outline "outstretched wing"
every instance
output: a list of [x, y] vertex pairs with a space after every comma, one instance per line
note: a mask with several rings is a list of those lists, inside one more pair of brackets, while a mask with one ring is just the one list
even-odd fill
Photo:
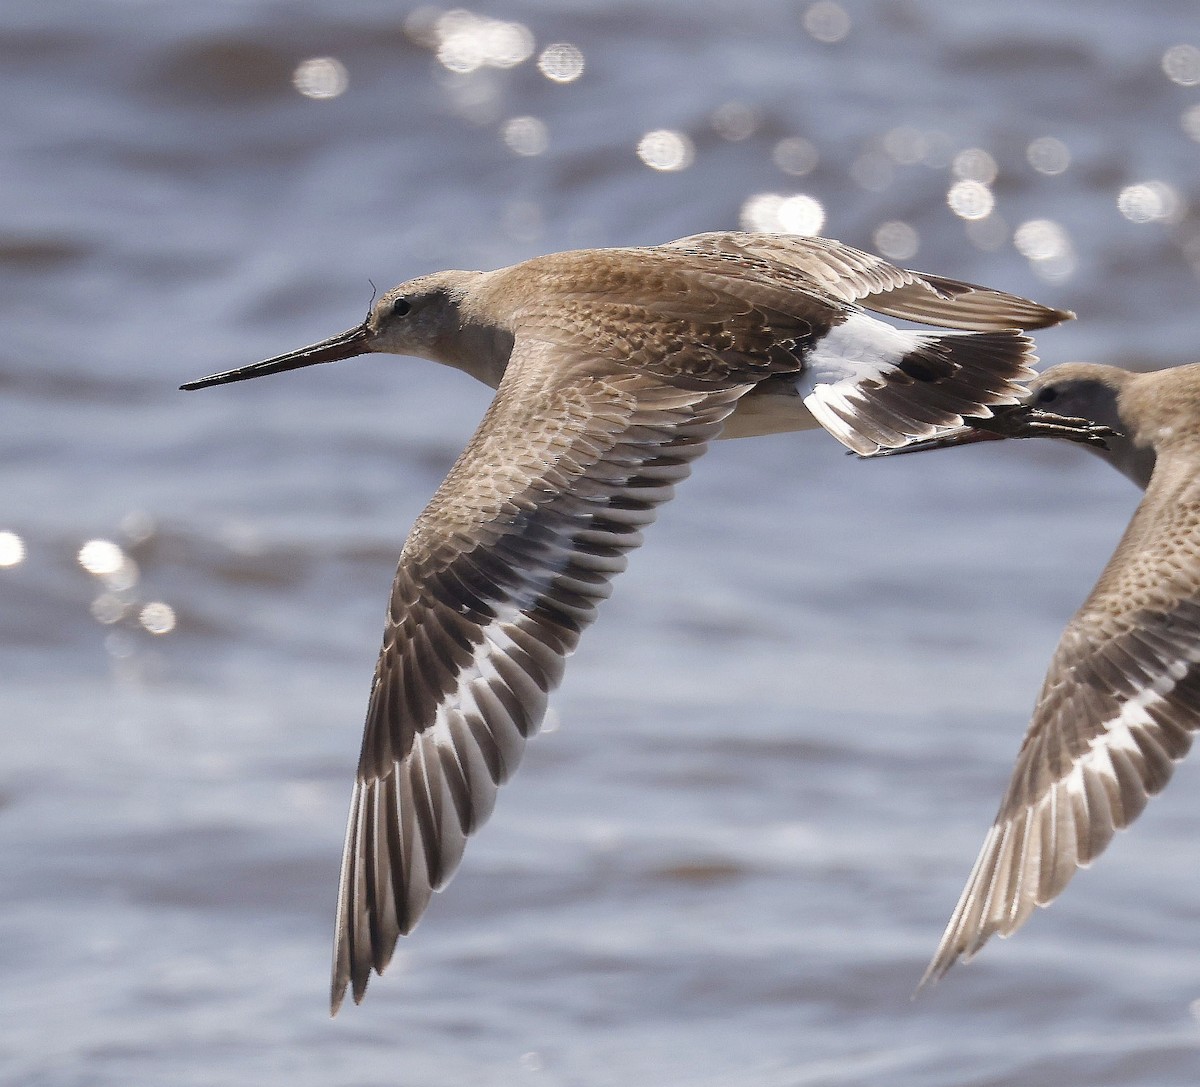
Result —
[[490, 815], [499, 786], [513, 773], [575, 646], [646, 527], [717, 431], [746, 385], [682, 389], [635, 371], [587, 373], [523, 364], [521, 343], [482, 425], [410, 533], [395, 577], [383, 646], [377, 664], [347, 831], [339, 893], [331, 997], [335, 1013], [349, 984], [358, 1002], [373, 971], [384, 971], [399, 936], [413, 929], [433, 891], [445, 885], [460, 860], [466, 840]]
[[994, 933], [1007, 937], [1025, 921], [1035, 906], [1045, 906], [1062, 891], [1078, 867], [1087, 866], [1166, 784], [1177, 761], [1187, 753], [1200, 719], [1200, 589], [1194, 572], [1200, 568], [1200, 481], [1161, 463], [1123, 539], [1092, 594], [1068, 626], [1055, 653], [1005, 797], [922, 984], [939, 979], [959, 957], [970, 959]]
[[786, 234], [715, 232], [691, 236], [669, 243], [669, 248], [773, 267], [785, 282], [800, 277], [802, 288], [819, 290], [844, 303], [854, 303], [884, 315], [944, 327], [980, 331], [1011, 329], [1032, 330], [1051, 326], [1073, 317], [1072, 313], [1047, 307], [1008, 293], [957, 280], [899, 268], [875, 256], [827, 238]]

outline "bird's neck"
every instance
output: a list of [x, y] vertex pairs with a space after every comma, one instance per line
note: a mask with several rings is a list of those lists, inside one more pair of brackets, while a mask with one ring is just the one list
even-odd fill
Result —
[[1116, 436], [1107, 439], [1108, 449], [1103, 449], [1087, 446], [1144, 491], [1148, 486], [1156, 464], [1156, 454], [1153, 445], [1139, 443], [1135, 437], [1119, 432]]
[[463, 371], [492, 388], [497, 388], [505, 372], [514, 342], [512, 332], [492, 324], [479, 323], [466, 318], [457, 328], [439, 339], [434, 348], [433, 358], [444, 365]]

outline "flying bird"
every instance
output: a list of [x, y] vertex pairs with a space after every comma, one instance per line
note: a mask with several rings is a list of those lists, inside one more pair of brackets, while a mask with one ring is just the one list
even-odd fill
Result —
[[[999, 291], [900, 268], [822, 237], [710, 232], [654, 247], [584, 250], [547, 255], [493, 271], [447, 271], [414, 279], [384, 292], [359, 326], [310, 347], [183, 385], [194, 390], [373, 352], [420, 356], [464, 371], [497, 390], [482, 422], [411, 531], [400, 557], [371, 692], [345, 844], [337, 908], [331, 1002], [335, 1014], [349, 985], [360, 1002], [372, 971], [383, 973], [400, 935], [408, 933], [460, 862], [467, 837], [483, 823], [539, 724], [568, 657], [660, 506], [711, 440], [823, 427], [853, 452], [867, 454], [927, 438], [1020, 401], [1034, 356], [1024, 331], [1052, 326], [1072, 315]], [[867, 312], [957, 330], [943, 333], [894, 327]]]
[[1030, 383], [1025, 405], [1001, 410], [979, 426], [958, 429], [912, 447], [916, 449], [1035, 434], [1022, 422], [1026, 411], [1050, 411], [1108, 428], [1103, 442], [1090, 447], [1146, 492], [1096, 586], [1068, 625], [1053, 656], [1001, 806], [921, 985], [937, 980], [960, 958], [968, 961], [992, 935], [1010, 936], [1035, 909], [1056, 899], [1078, 868], [1088, 866], [1168, 782], [1176, 762], [1187, 754], [1200, 719], [1200, 397], [1200, 363], [1141, 374], [1106, 365], [1071, 363], [1050, 368]]

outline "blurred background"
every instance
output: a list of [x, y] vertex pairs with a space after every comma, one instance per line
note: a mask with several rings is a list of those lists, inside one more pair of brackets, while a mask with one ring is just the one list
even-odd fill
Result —
[[1200, 882], [1193, 765], [1052, 909], [914, 1002], [909, 1000], [994, 813], [1053, 645], [1103, 566], [1139, 497], [1126, 481], [1081, 450], [1024, 443], [865, 465], [818, 432], [718, 445], [665, 511], [568, 670], [550, 721], [454, 880], [361, 1006], [327, 1018], [327, 974], [341, 836], [389, 583], [405, 533], [480, 419], [490, 391], [431, 363], [380, 356], [204, 393], [178, 393], [180, 382], [297, 347], [358, 323], [374, 290], [440, 267], [489, 268], [560, 248], [658, 243], [696, 231], [735, 228], [820, 232], [931, 272], [983, 282], [1077, 311], [1079, 321], [1038, 336], [1042, 358], [1159, 366], [1194, 360], [1200, 240], [1200, 12], [1188, 2], [883, 0], [490, 3], [455, 12], [397, 2], [10, 0], [0, 8], [0, 398], [0, 1081], [27, 1085], [190, 1084], [911, 1085], [1193, 1085], [1200, 1076]]

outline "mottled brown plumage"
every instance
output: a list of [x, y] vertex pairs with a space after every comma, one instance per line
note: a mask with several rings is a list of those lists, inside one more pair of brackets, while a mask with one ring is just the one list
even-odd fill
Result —
[[[552, 254], [493, 272], [443, 272], [386, 291], [361, 326], [307, 349], [184, 386], [196, 388], [376, 351], [421, 355], [468, 372], [498, 390], [482, 424], [412, 530], [401, 556], [371, 694], [345, 847], [336, 927], [332, 997], [335, 1012], [349, 985], [356, 1001], [457, 865], [467, 838], [491, 812], [498, 786], [512, 774], [578, 639], [655, 514], [711, 439], [822, 427], [862, 454], [927, 436], [1018, 400], [1032, 357], [1030, 341], [1017, 330], [1051, 326], [1068, 315], [1004, 293], [908, 271], [826, 239], [747, 234], [707, 234], [657, 247]], [[962, 330], [946, 333], [893, 329], [864, 310]]]
[[1088, 865], [1167, 783], [1176, 762], [1187, 753], [1200, 720], [1200, 474], [1200, 364], [1139, 375], [1105, 365], [1069, 364], [1049, 369], [1031, 384], [1027, 404], [1113, 428], [1098, 452], [1146, 492], [1114, 554], [1088, 598], [1067, 627], [1052, 660], [1005, 797], [922, 984], [940, 978], [959, 957], [970, 959], [994, 933], [1007, 937], [1026, 920], [1034, 908], [1055, 899], [1079, 867]]

